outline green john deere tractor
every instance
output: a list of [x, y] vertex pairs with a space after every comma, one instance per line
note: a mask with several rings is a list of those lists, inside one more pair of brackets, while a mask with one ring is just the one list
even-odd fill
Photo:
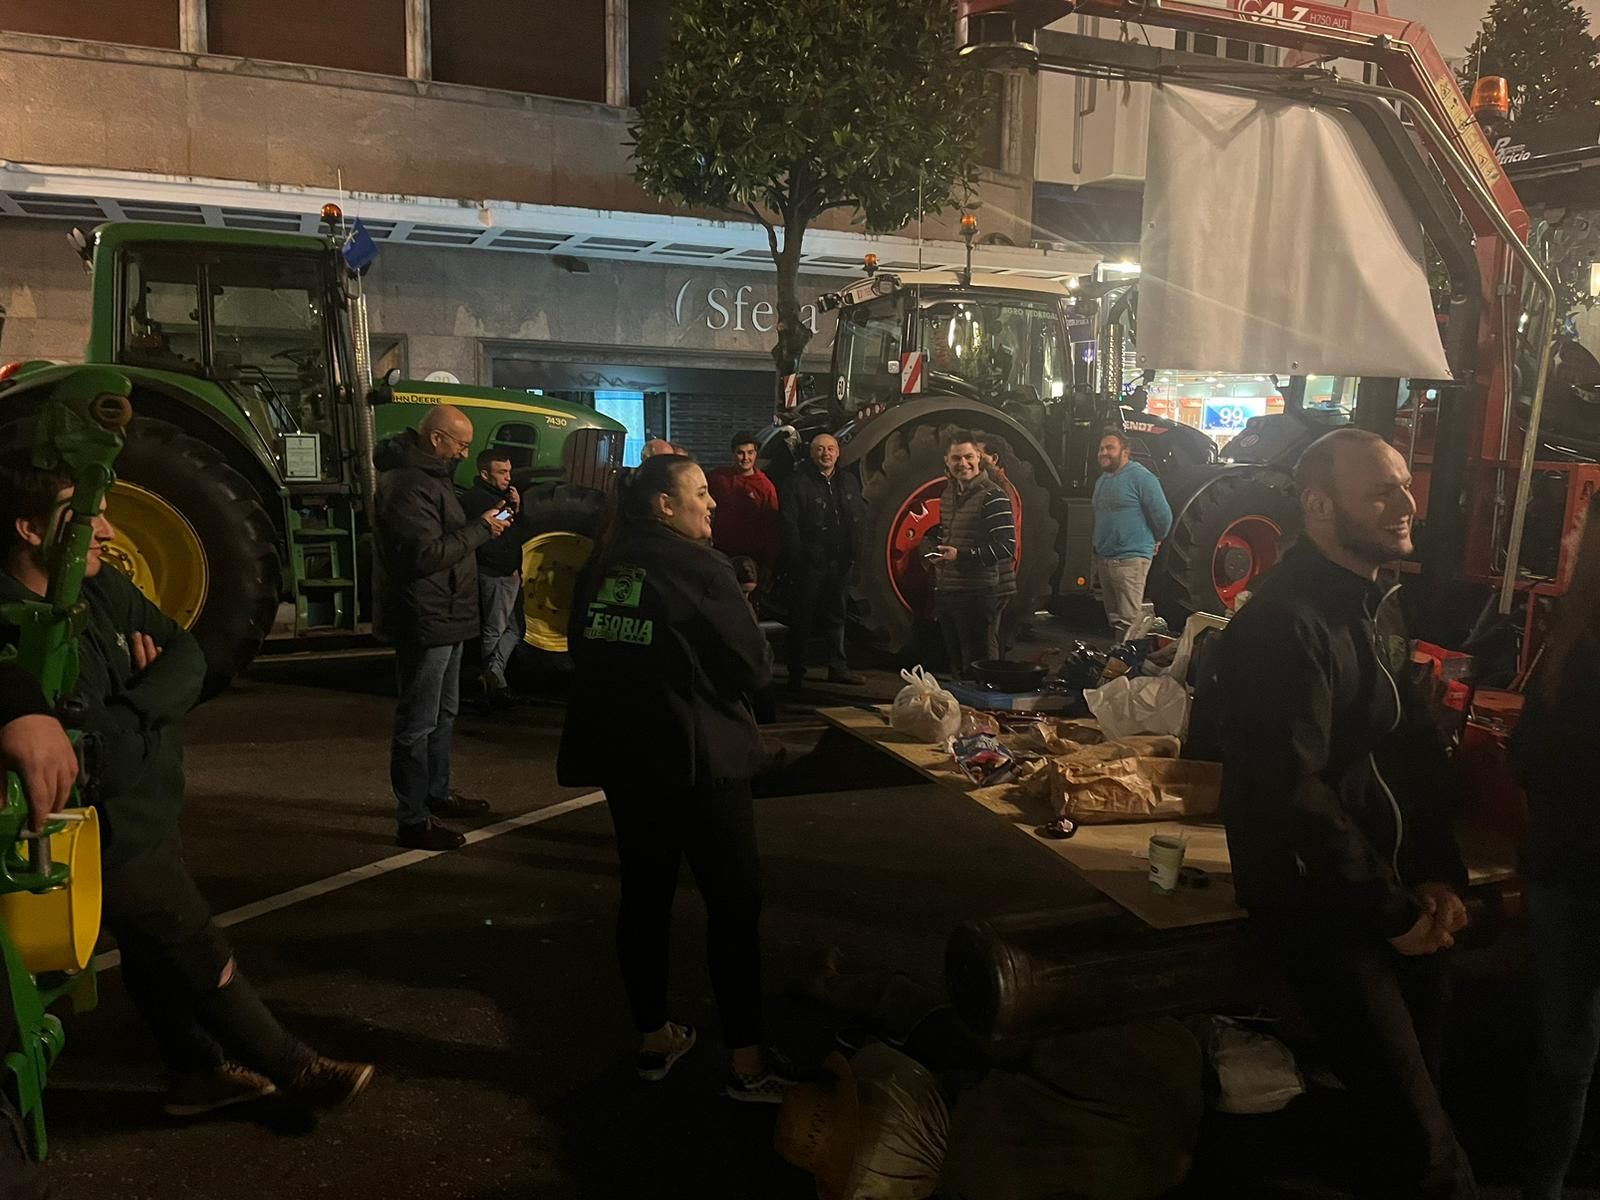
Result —
[[[85, 363], [114, 365], [132, 381], [134, 412], [108, 511], [118, 532], [111, 557], [161, 608], [196, 633], [210, 663], [209, 691], [217, 690], [253, 659], [269, 636], [311, 646], [370, 632], [370, 520], [375, 446], [418, 420], [425, 405], [455, 404], [471, 417], [475, 436], [456, 483], [470, 484], [479, 450], [504, 448], [536, 531], [524, 555], [526, 640], [536, 652], [563, 652], [572, 585], [598, 527], [606, 481], [621, 461], [624, 426], [589, 409], [524, 392], [399, 380], [393, 370], [374, 387], [364, 302], [334, 238], [118, 221], [74, 239], [92, 272], [92, 322]], [[23, 444], [28, 425], [52, 389], [86, 366], [32, 362], [0, 366], [0, 445]]]

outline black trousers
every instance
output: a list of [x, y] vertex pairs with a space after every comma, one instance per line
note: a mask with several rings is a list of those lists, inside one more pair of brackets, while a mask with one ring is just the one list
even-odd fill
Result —
[[793, 578], [787, 638], [788, 671], [791, 676], [804, 675], [808, 645], [812, 637], [820, 633], [826, 642], [829, 666], [843, 669], [847, 664], [845, 642], [846, 602], [850, 566], [841, 562], [822, 566], [807, 565]]
[[937, 616], [949, 658], [952, 677], [958, 679], [968, 678], [968, 668], [974, 661], [1000, 659], [1000, 623], [1008, 598], [981, 592], [938, 593], [935, 602]]
[[1346, 1088], [1366, 1128], [1364, 1195], [1402, 1200], [1470, 1200], [1479, 1194], [1473, 1173], [1440, 1100], [1438, 1085], [1451, 983], [1447, 954], [1404, 957], [1383, 942], [1330, 941], [1303, 927], [1294, 934], [1274, 929], [1265, 939], [1311, 1022], [1334, 1070]]
[[749, 781], [741, 780], [676, 792], [606, 788], [606, 796], [616, 832], [622, 895], [617, 927], [617, 943], [624, 984], [636, 1027], [642, 1034], [658, 1029], [667, 1021], [668, 962], [672, 909], [682, 859], [687, 859], [706, 907], [708, 964], [726, 1046], [736, 1049], [761, 1042], [760, 870]]
[[230, 982], [220, 983], [233, 954], [183, 862], [179, 839], [175, 836], [125, 862], [103, 870], [103, 920], [121, 949], [123, 977], [131, 999], [153, 1034], [167, 1068], [175, 1073], [209, 1070], [228, 1060], [256, 1070], [279, 1084], [287, 1084], [314, 1058], [313, 1051], [284, 1031], [235, 964]]

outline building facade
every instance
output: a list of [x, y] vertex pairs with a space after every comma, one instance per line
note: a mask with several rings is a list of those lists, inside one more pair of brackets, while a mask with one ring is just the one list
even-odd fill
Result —
[[[407, 373], [571, 395], [621, 415], [636, 437], [668, 436], [716, 458], [735, 427], [771, 419], [773, 288], [765, 231], [755, 224], [674, 208], [647, 195], [633, 182], [627, 135], [631, 101], [644, 94], [666, 41], [667, 0], [577, 0], [557, 7], [525, 0], [350, 0], [334, 7], [301, 0], [124, 0], [64, 5], [51, 0], [11, 0], [0, 12], [0, 87], [8, 97], [8, 120], [0, 126], [0, 303], [9, 311], [0, 358], [81, 358], [89, 319], [87, 283], [64, 233], [122, 217], [224, 227], [315, 232], [323, 203], [336, 200], [372, 232], [380, 254], [366, 280], [379, 363]], [[986, 241], [975, 255], [979, 267], [1050, 278], [1086, 270], [1096, 257], [1082, 247], [1032, 248], [1036, 106], [1035, 82], [1021, 74], [992, 77], [978, 210]], [[852, 231], [849, 213], [830, 213], [806, 239], [806, 283], [821, 292], [856, 270], [868, 250], [888, 267], [951, 266], [962, 258], [952, 212], [888, 238]], [[816, 331], [807, 365], [825, 370], [830, 330], [826, 316], [811, 315]]]

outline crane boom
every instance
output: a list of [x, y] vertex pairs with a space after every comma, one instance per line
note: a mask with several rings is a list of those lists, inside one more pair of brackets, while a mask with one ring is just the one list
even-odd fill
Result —
[[[1369, 90], [1375, 97], [1412, 108], [1414, 134], [1430, 149], [1472, 233], [1480, 296], [1475, 362], [1462, 404], [1452, 405], [1452, 452], [1440, 458], [1427, 449], [1428, 473], [1444, 480], [1437, 514], [1441, 525], [1453, 524], [1458, 495], [1474, 510], [1465, 546], [1468, 575], [1498, 583], [1500, 613], [1509, 613], [1519, 587], [1520, 554], [1538, 448], [1541, 412], [1555, 344], [1557, 295], [1546, 271], [1528, 246], [1529, 218], [1449, 68], [1424, 26], [1388, 15], [1386, 0], [1372, 0], [1375, 11], [1365, 11], [1358, 0], [1322, 4], [1312, 0], [956, 0], [963, 55], [1019, 55], [1038, 67], [1084, 73], [1095, 66], [1074, 57], [1040, 55], [1036, 31], [1074, 15], [1278, 46], [1305, 60], [1348, 59], [1376, 65], [1387, 87]], [[1515, 448], [1518, 399], [1513, 393], [1525, 277], [1531, 281], [1539, 333], [1531, 342], [1536, 365], [1519, 452]], [[1515, 495], [1506, 524], [1507, 484], [1515, 478]], [[1501, 570], [1495, 559], [1506, 532]], [[1570, 491], [1577, 476], [1566, 471]]]

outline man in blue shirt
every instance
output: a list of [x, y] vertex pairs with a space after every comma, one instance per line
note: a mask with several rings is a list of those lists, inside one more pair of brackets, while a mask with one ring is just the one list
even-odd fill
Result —
[[1114, 634], [1120, 639], [1138, 615], [1144, 598], [1145, 583], [1155, 550], [1170, 531], [1173, 516], [1156, 477], [1141, 464], [1130, 461], [1130, 444], [1122, 432], [1108, 429], [1100, 441], [1097, 458], [1103, 474], [1094, 487], [1092, 501], [1094, 516], [1093, 543], [1096, 570], [1106, 611]]

